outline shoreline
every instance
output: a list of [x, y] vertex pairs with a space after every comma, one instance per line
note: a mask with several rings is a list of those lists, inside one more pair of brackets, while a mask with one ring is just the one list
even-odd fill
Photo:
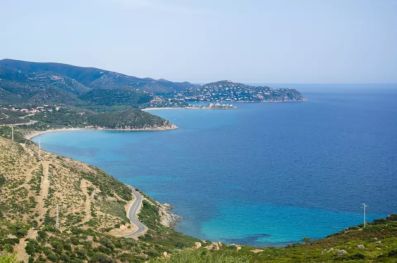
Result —
[[[237, 109], [235, 108], [228, 108], [224, 109], [220, 108], [212, 108], [196, 106], [189, 106], [183, 107], [179, 106], [177, 107], [151, 107], [143, 108], [140, 110], [145, 111], [168, 110], [182, 110], [180, 109], [189, 110], [228, 110]], [[304, 98], [300, 100], [272, 101], [242, 101], [232, 102], [230, 103], [243, 104], [249, 104], [253, 103], [264, 104], [268, 104], [297, 103], [307, 102], [309, 100], [306, 98]]]
[[25, 136], [24, 134], [24, 139], [31, 140], [36, 137], [40, 136], [44, 134], [58, 132], [82, 131], [121, 131], [130, 132], [157, 131], [161, 131], [174, 130], [178, 128], [176, 125], [172, 124], [171, 125], [165, 126], [154, 127], [140, 128], [125, 128], [127, 129], [119, 128], [106, 128], [96, 127], [68, 128], [61, 128], [51, 129], [40, 131], [34, 131], [28, 132]]
[[157, 201], [156, 202], [159, 207], [160, 223], [165, 226], [171, 228], [175, 229], [176, 224], [182, 220], [182, 217], [179, 215], [173, 212], [173, 208], [170, 204], [166, 203], [161, 203]]
[[197, 106], [188, 106], [186, 107], [150, 107], [141, 109], [141, 110], [146, 112], [147, 111], [165, 110], [231, 110], [236, 108], [224, 108], [226, 109], [218, 108], [201, 107]]

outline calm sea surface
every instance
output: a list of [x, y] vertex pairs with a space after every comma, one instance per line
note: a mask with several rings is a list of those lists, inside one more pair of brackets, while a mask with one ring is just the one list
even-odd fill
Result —
[[254, 245], [277, 245], [301, 240], [306, 237], [319, 238], [362, 222], [362, 203], [367, 202], [370, 220], [397, 211], [397, 89], [390, 87], [338, 87], [313, 85], [299, 87], [309, 101], [302, 103], [268, 104], [238, 104], [238, 109], [225, 111], [191, 110], [161, 110], [152, 112], [172, 121], [180, 129], [163, 132], [130, 132], [84, 131], [51, 133], [36, 137], [35, 141], [40, 140], [44, 149], [96, 165], [122, 181], [136, 186], [160, 201], [172, 204], [175, 212], [184, 218], [176, 228], [185, 233], [202, 238], [233, 243], [244, 243]]

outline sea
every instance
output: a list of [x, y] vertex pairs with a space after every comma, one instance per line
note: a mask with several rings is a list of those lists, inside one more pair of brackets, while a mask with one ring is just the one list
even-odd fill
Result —
[[171, 204], [174, 212], [183, 218], [176, 226], [177, 230], [201, 239], [258, 246], [280, 246], [301, 241], [306, 238], [318, 239], [350, 227], [363, 223], [363, 203], [367, 204], [366, 217], [368, 222], [397, 212], [397, 85], [314, 85], [277, 85], [281, 87], [293, 87], [301, 91], [306, 98], [306, 102], [292, 103], [236, 103], [237, 109], [229, 110], [191, 110], [187, 109], [155, 110], [150, 112], [169, 120], [178, 126], [177, 130], [144, 132], [102, 131], [76, 131], [48, 133], [34, 138], [36, 142], [40, 141], [43, 148], [49, 151], [95, 165], [126, 184], [131, 184], [161, 202]]

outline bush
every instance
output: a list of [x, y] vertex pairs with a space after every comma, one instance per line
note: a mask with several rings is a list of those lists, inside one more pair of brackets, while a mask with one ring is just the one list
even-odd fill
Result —
[[37, 241], [33, 240], [29, 240], [27, 244], [26, 245], [25, 249], [27, 253], [28, 254], [32, 256], [37, 253], [40, 252], [40, 247]]
[[16, 263], [17, 261], [15, 255], [11, 254], [7, 254], [1, 255], [0, 253], [0, 263]]
[[47, 255], [47, 257], [50, 261], [55, 262], [59, 261], [58, 260], [58, 259], [57, 255], [51, 252], [50, 251]]
[[349, 259], [356, 260], [365, 259], [365, 255], [364, 255], [360, 253], [357, 253], [349, 257]]
[[393, 250], [392, 250], [388, 253], [388, 257], [397, 257], [397, 249]]
[[6, 178], [2, 175], [0, 175], [0, 187], [4, 185], [6, 181]]
[[16, 223], [16, 224], [12, 226], [12, 228], [13, 234], [19, 238], [20, 238], [24, 237], [27, 233], [28, 231], [26, 227], [27, 226], [25, 226], [21, 223]]
[[89, 261], [89, 262], [96, 263], [113, 263], [112, 259], [111, 259], [104, 254], [102, 253], [95, 253]]

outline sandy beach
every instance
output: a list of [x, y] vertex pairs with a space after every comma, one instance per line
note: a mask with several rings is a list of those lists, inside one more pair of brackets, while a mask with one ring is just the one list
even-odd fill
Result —
[[182, 110], [180, 109], [187, 110], [227, 110], [234, 109], [237, 107], [229, 108], [224, 108], [226, 109], [220, 108], [213, 108], [206, 106], [190, 106], [186, 107], [150, 107], [142, 109], [142, 111], [148, 111], [165, 110]]
[[142, 111], [147, 111], [164, 110], [172, 110], [189, 109], [194, 110], [198, 109], [202, 109], [204, 108], [196, 107], [150, 107], [142, 109]]
[[168, 126], [155, 127], [139, 128], [134, 128], [123, 129], [119, 128], [115, 129], [107, 128], [94, 127], [76, 128], [66, 128], [52, 129], [40, 131], [33, 131], [25, 135], [25, 139], [31, 140], [35, 137], [48, 133], [59, 132], [81, 131], [85, 130], [98, 131], [122, 131], [129, 132], [150, 131], [160, 131], [173, 130], [178, 128], [176, 125], [172, 124]]

